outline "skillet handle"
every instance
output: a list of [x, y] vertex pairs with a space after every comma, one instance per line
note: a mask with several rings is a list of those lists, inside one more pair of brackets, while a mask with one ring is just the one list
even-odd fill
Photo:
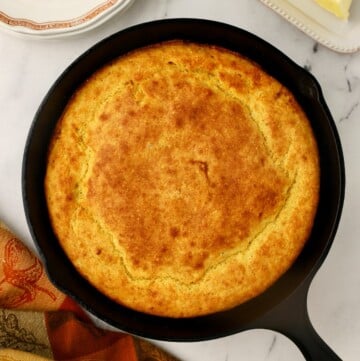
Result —
[[308, 314], [307, 305], [307, 295], [310, 283], [310, 280], [298, 288], [295, 292], [265, 315], [255, 321], [254, 328], [265, 328], [273, 330], [283, 334], [294, 342], [300, 350], [307, 361], [342, 361], [321, 338], [317, 333], [312, 325]]

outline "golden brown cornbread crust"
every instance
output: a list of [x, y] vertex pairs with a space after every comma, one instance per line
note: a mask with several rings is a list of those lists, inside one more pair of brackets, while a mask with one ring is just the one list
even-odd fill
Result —
[[57, 127], [50, 150], [45, 185], [48, 207], [54, 229], [63, 248], [80, 273], [102, 292], [119, 303], [143, 312], [170, 317], [186, 317], [208, 314], [233, 307], [261, 293], [288, 269], [300, 252], [310, 233], [318, 201], [319, 171], [317, 148], [308, 120], [292, 95], [287, 89], [249, 60], [222, 48], [174, 41], [134, 51], [114, 61], [95, 73], [72, 97]]

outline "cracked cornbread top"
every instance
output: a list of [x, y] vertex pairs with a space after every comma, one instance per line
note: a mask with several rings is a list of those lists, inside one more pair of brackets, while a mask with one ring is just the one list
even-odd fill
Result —
[[256, 296], [273, 284], [291, 265], [300, 252], [310, 233], [318, 201], [319, 171], [317, 148], [308, 120], [291, 93], [281, 84], [248, 59], [222, 48], [179, 41], [174, 41], [136, 50], [115, 60], [92, 75], [76, 92], [67, 106], [57, 126], [49, 152], [45, 186], [49, 212], [55, 232], [62, 247], [79, 272], [100, 291], [120, 304], [142, 312], [168, 317], [189, 317], [207, 314], [231, 308]]

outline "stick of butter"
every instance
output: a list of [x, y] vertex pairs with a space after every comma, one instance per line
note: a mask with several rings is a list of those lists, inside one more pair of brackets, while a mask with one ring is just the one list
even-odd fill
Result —
[[353, 0], [315, 0], [315, 2], [319, 4], [322, 7], [335, 15], [340, 18], [345, 20], [348, 19], [349, 15], [349, 11], [352, 1]]

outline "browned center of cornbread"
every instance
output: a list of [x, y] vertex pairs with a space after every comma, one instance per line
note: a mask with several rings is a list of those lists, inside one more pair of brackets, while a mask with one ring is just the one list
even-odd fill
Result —
[[[84, 206], [104, 222], [117, 241], [115, 245], [126, 254], [125, 262], [128, 272], [134, 277], [155, 277], [160, 274], [168, 274], [182, 282], [190, 283], [199, 279], [209, 267], [219, 262], [233, 252], [244, 251], [255, 235], [262, 230], [267, 222], [274, 219], [282, 207], [292, 180], [279, 167], [275, 167], [258, 126], [245, 105], [208, 84], [190, 78], [171, 65], [163, 78], [163, 74], [137, 80], [142, 86], [142, 93], [137, 93], [137, 85], [129, 84], [114, 94], [110, 101], [106, 102], [97, 117], [98, 121], [90, 126], [88, 144], [94, 152], [90, 177], [84, 185], [87, 191]], [[181, 272], [173, 272], [174, 266]]]
[[120, 303], [145, 312], [176, 317], [200, 315], [232, 307], [262, 292], [288, 268], [300, 251], [309, 234], [316, 208], [319, 178], [316, 147], [308, 121], [291, 94], [279, 83], [249, 61], [224, 49], [174, 42], [139, 50], [120, 59], [95, 74], [74, 96], [58, 126], [50, 153], [46, 185], [49, 209], [60, 243], [81, 273], [103, 292]]

